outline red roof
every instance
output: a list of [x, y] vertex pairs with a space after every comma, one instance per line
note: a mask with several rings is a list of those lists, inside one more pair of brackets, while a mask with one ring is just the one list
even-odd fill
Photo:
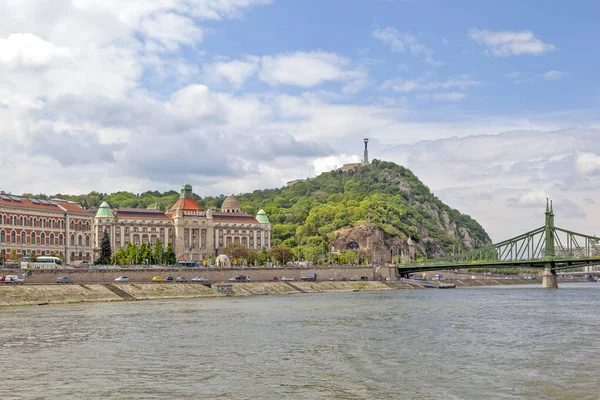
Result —
[[18, 196], [2, 194], [0, 198], [0, 205], [31, 209], [46, 210], [50, 211], [63, 212], [65, 211], [70, 212], [87, 213], [91, 214], [90, 212], [82, 208], [78, 204], [69, 202], [62, 200], [49, 200], [31, 199]]
[[216, 212], [212, 216], [214, 221], [217, 222], [240, 223], [248, 223], [259, 224], [255, 217], [245, 213]]
[[170, 209], [167, 213], [171, 215], [175, 213], [179, 209], [186, 211], [202, 211], [202, 208], [198, 204], [194, 198], [180, 198]]
[[113, 212], [117, 218], [126, 218], [130, 219], [134, 218], [145, 219], [154, 219], [171, 220], [163, 211], [151, 209], [133, 208], [121, 208], [119, 209], [114, 209]]

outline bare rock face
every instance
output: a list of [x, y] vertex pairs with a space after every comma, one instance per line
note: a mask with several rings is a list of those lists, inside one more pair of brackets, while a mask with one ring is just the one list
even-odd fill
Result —
[[360, 252], [373, 263], [389, 263], [396, 259], [403, 263], [408, 263], [416, 260], [416, 247], [410, 238], [407, 240], [397, 237], [386, 239], [383, 231], [373, 224], [367, 223], [363, 223], [350, 227], [345, 227], [338, 230], [333, 233], [335, 239], [333, 240], [332, 251], [341, 252], [348, 250], [355, 250]]

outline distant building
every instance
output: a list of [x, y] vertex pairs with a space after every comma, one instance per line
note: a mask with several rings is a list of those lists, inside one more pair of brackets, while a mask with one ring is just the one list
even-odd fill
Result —
[[106, 202], [101, 205], [94, 219], [94, 247], [98, 249], [104, 230], [109, 233], [113, 251], [126, 247], [131, 241], [135, 244], [148, 243], [152, 245], [159, 239], [164, 245], [171, 244], [180, 261], [191, 262], [198, 262], [220, 254], [229, 243], [239, 243], [247, 247], [259, 250], [263, 248], [271, 249], [271, 224], [265, 212], [261, 209], [255, 217], [242, 212], [239, 201], [233, 196], [229, 196], [225, 199], [219, 213], [214, 209], [203, 210], [192, 196], [192, 186], [187, 184], [182, 186], [180, 198], [168, 211], [162, 212], [158, 210], [129, 208], [113, 209]]
[[67, 263], [88, 262], [93, 262], [93, 233], [92, 228], [93, 214], [74, 203], [62, 200], [50, 200], [27, 198], [19, 196], [0, 194], [0, 252], [5, 260], [13, 261], [11, 253], [15, 250], [18, 258], [30, 256], [61, 255]]

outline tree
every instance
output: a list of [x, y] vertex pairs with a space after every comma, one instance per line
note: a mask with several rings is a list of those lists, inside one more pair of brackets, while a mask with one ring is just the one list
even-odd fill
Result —
[[293, 260], [293, 254], [291, 249], [287, 246], [279, 245], [280, 246], [275, 246], [269, 251], [269, 255], [274, 261], [279, 262], [284, 265], [289, 261]]
[[249, 265], [253, 265], [257, 263], [259, 255], [259, 252], [255, 249], [247, 249], [247, 261]]
[[171, 243], [168, 243], [166, 250], [164, 254], [164, 262], [169, 265], [171, 265], [176, 264], [177, 260], [175, 253], [171, 245]]
[[111, 261], [111, 255], [112, 253], [110, 239], [108, 232], [109, 231], [105, 231], [102, 237], [101, 242], [100, 256], [98, 262], [100, 264], [109, 264]]
[[17, 258], [17, 250], [13, 248], [11, 251], [10, 256], [11, 254], [11, 260], [12, 262], [16, 262]]
[[126, 258], [122, 261], [127, 264], [132, 264], [136, 262], [136, 256], [138, 251], [137, 247], [133, 242], [129, 242], [125, 248]]
[[231, 261], [236, 260], [246, 260], [248, 256], [248, 249], [243, 245], [239, 243], [230, 243], [223, 249], [223, 253], [227, 255]]
[[159, 238], [155, 242], [152, 254], [152, 257], [155, 264], [162, 264], [163, 262], [163, 245]]
[[258, 263], [261, 265], [263, 265], [268, 262], [269, 258], [269, 255], [265, 247], [262, 247], [262, 248], [259, 254], [258, 255]]

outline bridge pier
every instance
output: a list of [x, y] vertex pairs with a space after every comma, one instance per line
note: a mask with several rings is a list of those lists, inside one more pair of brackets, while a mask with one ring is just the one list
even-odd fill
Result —
[[552, 268], [553, 267], [549, 265], [547, 266], [546, 266], [542, 275], [542, 287], [545, 288], [556, 289], [558, 288], [557, 277], [556, 271]]

